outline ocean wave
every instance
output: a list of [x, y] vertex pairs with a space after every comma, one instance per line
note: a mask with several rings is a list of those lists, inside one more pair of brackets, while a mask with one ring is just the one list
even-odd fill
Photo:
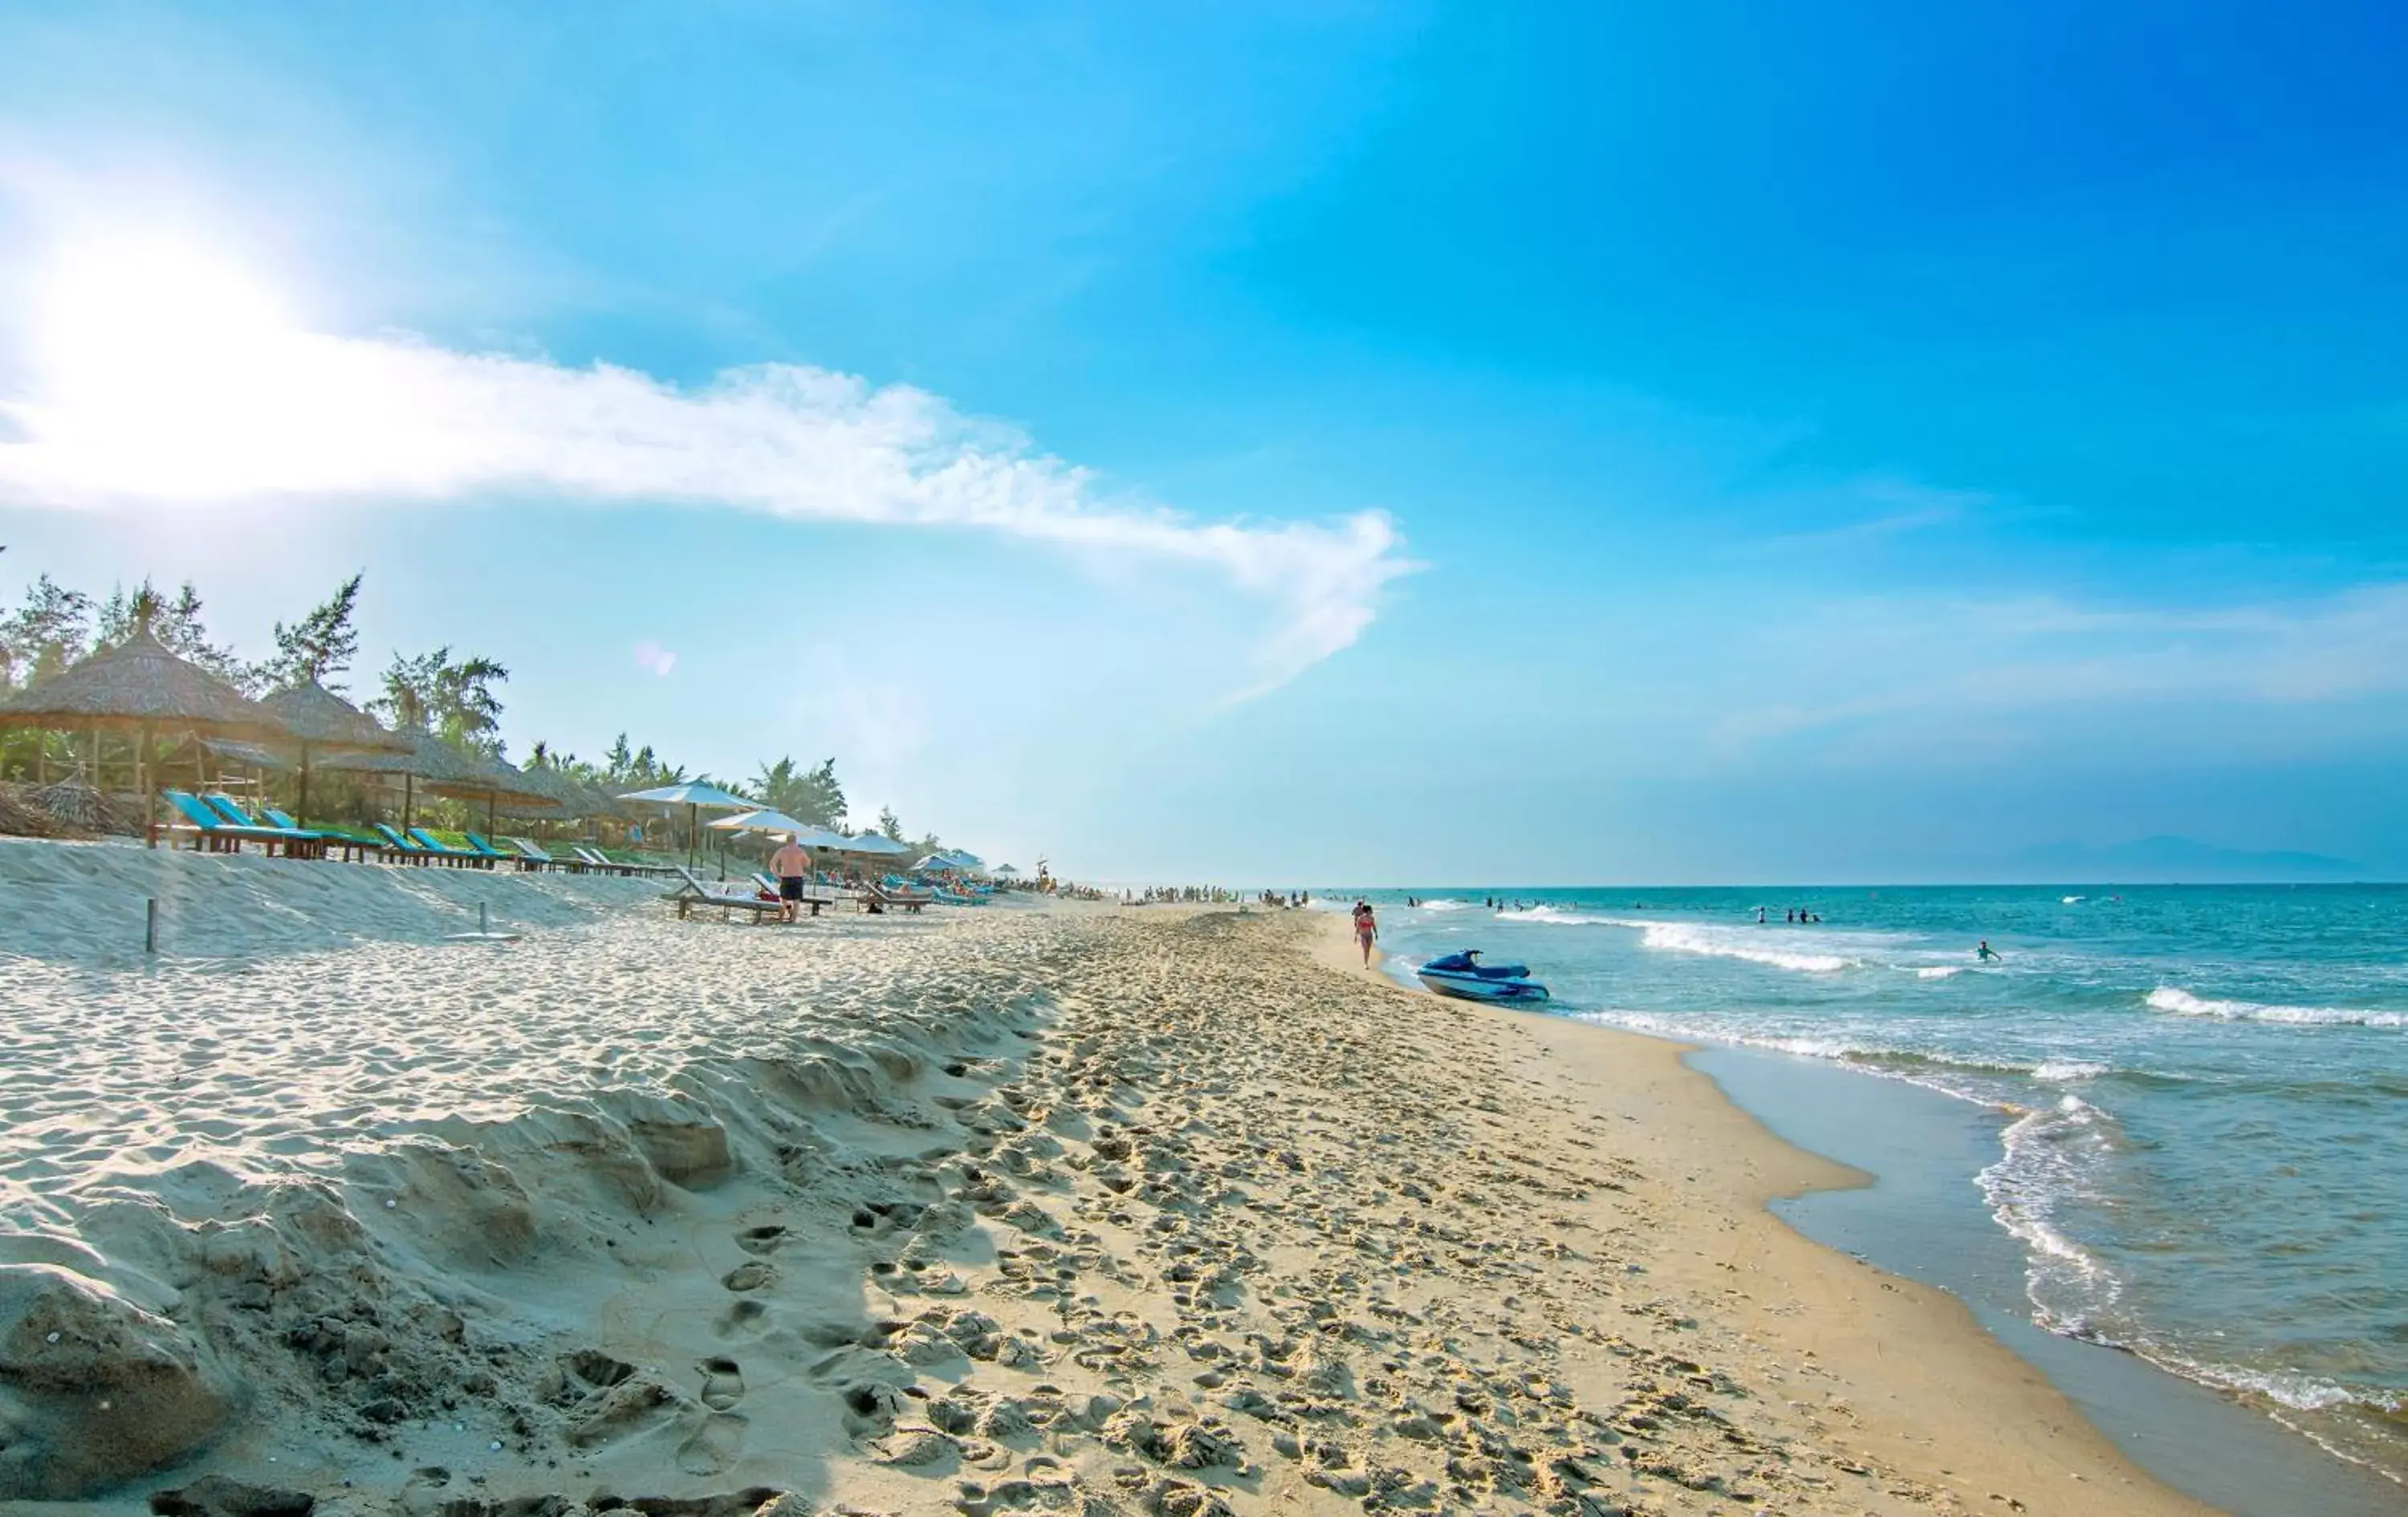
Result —
[[2041, 1081], [2056, 1082], [2093, 1079], [2111, 1073], [2111, 1066], [2102, 1064], [2074, 1060], [2046, 1060], [2029, 1070], [2030, 1077]]
[[1449, 899], [1423, 900], [1413, 909], [1427, 911], [1454, 911], [1472, 909], [1474, 904], [1468, 901]]
[[2143, 998], [2150, 1009], [2177, 1015], [2222, 1021], [2239, 1021], [2293, 1024], [2357, 1025], [2374, 1027], [2408, 1027], [2408, 1012], [2363, 1009], [2280, 1005], [2200, 997], [2178, 987], [2159, 986]]
[[1496, 916], [1501, 922], [1514, 922], [1563, 925], [1595, 925], [1637, 926], [1645, 924], [1612, 917], [1590, 914], [1557, 907], [1542, 905], [1525, 909], [1497, 911]]
[[2120, 1128], [2110, 1114], [2071, 1094], [2052, 1104], [2024, 1112], [2001, 1135], [2002, 1157], [1976, 1178], [1998, 1224], [2026, 1246], [2027, 1295], [2040, 1326], [2063, 1336], [2104, 1340], [2097, 1321], [2120, 1299], [2124, 1283], [2105, 1263], [2057, 1225], [2063, 1208], [2100, 1195], [2112, 1156], [2125, 1146]]
[[1862, 961], [1834, 953], [1795, 952], [1738, 940], [1716, 931], [1685, 923], [1617, 922], [1611, 924], [1640, 928], [1644, 948], [1752, 962], [1796, 972], [1824, 974], [1841, 971], [1859, 965]]
[[2001, 1105], [1995, 1088], [1971, 1085], [1962, 1077], [1994, 1081], [2021, 1079], [2062, 1082], [2128, 1073], [2106, 1064], [2073, 1060], [2044, 1060], [2037, 1064], [1973, 1058], [1873, 1045], [1842, 1038], [1740, 1031], [1725, 1026], [1703, 1025], [1649, 1012], [1626, 1009], [1573, 1012], [1578, 1021], [1684, 1041], [1755, 1049], [1833, 1062], [1866, 1074], [1899, 1080], [1954, 1097], [1994, 1108]]
[[1900, 966], [1911, 970], [1916, 978], [1924, 980], [1942, 980], [1965, 972], [1969, 966]]

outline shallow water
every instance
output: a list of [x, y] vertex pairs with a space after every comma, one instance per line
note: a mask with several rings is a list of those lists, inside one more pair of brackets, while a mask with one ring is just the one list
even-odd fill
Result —
[[[1374, 893], [1398, 971], [1437, 952], [1478, 946], [1490, 963], [1525, 962], [1554, 990], [1554, 1010], [1630, 1029], [1822, 1058], [2010, 1110], [1996, 1158], [1977, 1178], [1987, 1210], [2024, 1251], [2028, 1309], [2042, 1328], [2128, 1348], [2177, 1373], [2232, 1393], [2345, 1456], [2408, 1478], [2408, 1007], [2407, 887], [2279, 886], [1639, 890], [1625, 887], [1504, 892], [1517, 906], [1491, 912], [1480, 892], [1428, 893], [1424, 908], [1404, 907], [1404, 892]], [[2003, 959], [1979, 965], [1973, 951], [1985, 938]], [[1784, 924], [1791, 909], [1822, 920]]]

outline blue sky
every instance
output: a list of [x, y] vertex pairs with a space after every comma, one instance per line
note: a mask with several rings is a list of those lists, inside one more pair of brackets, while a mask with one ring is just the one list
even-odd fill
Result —
[[1502, 881], [1945, 877], [2036, 844], [2160, 834], [2408, 865], [2408, 117], [2392, 69], [2408, 26], [2380, 6], [1437, 5], [880, 6], [13, 7], [0, 17], [0, 533], [11, 579], [194, 579], [241, 643], [366, 565], [366, 662], [449, 640], [509, 664], [508, 736], [595, 752], [622, 727], [700, 769], [835, 753], [855, 796], [983, 851], [1106, 878]]

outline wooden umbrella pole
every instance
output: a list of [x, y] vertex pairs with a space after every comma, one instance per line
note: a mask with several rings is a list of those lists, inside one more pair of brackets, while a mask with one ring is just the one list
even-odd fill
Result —
[[309, 745], [305, 741], [300, 744], [300, 771], [296, 819], [306, 827], [309, 814], [308, 794], [310, 769]]
[[148, 722], [138, 724], [136, 766], [136, 782], [143, 792], [145, 802], [145, 834], [147, 846], [156, 848], [156, 787], [152, 770], [155, 760], [151, 727]]
[[412, 823], [412, 808], [414, 797], [414, 773], [405, 770], [405, 786], [404, 823], [403, 830], [406, 835]]

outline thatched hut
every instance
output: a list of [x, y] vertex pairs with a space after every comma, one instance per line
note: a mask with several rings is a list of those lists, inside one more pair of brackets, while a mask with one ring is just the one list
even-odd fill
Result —
[[137, 750], [136, 783], [144, 797], [146, 829], [155, 829], [158, 780], [155, 744], [160, 733], [186, 732], [208, 737], [272, 741], [286, 735], [279, 718], [215, 675], [174, 654], [156, 639], [145, 616], [123, 642], [91, 655], [55, 676], [0, 703], [0, 726], [130, 731], [136, 734]]

